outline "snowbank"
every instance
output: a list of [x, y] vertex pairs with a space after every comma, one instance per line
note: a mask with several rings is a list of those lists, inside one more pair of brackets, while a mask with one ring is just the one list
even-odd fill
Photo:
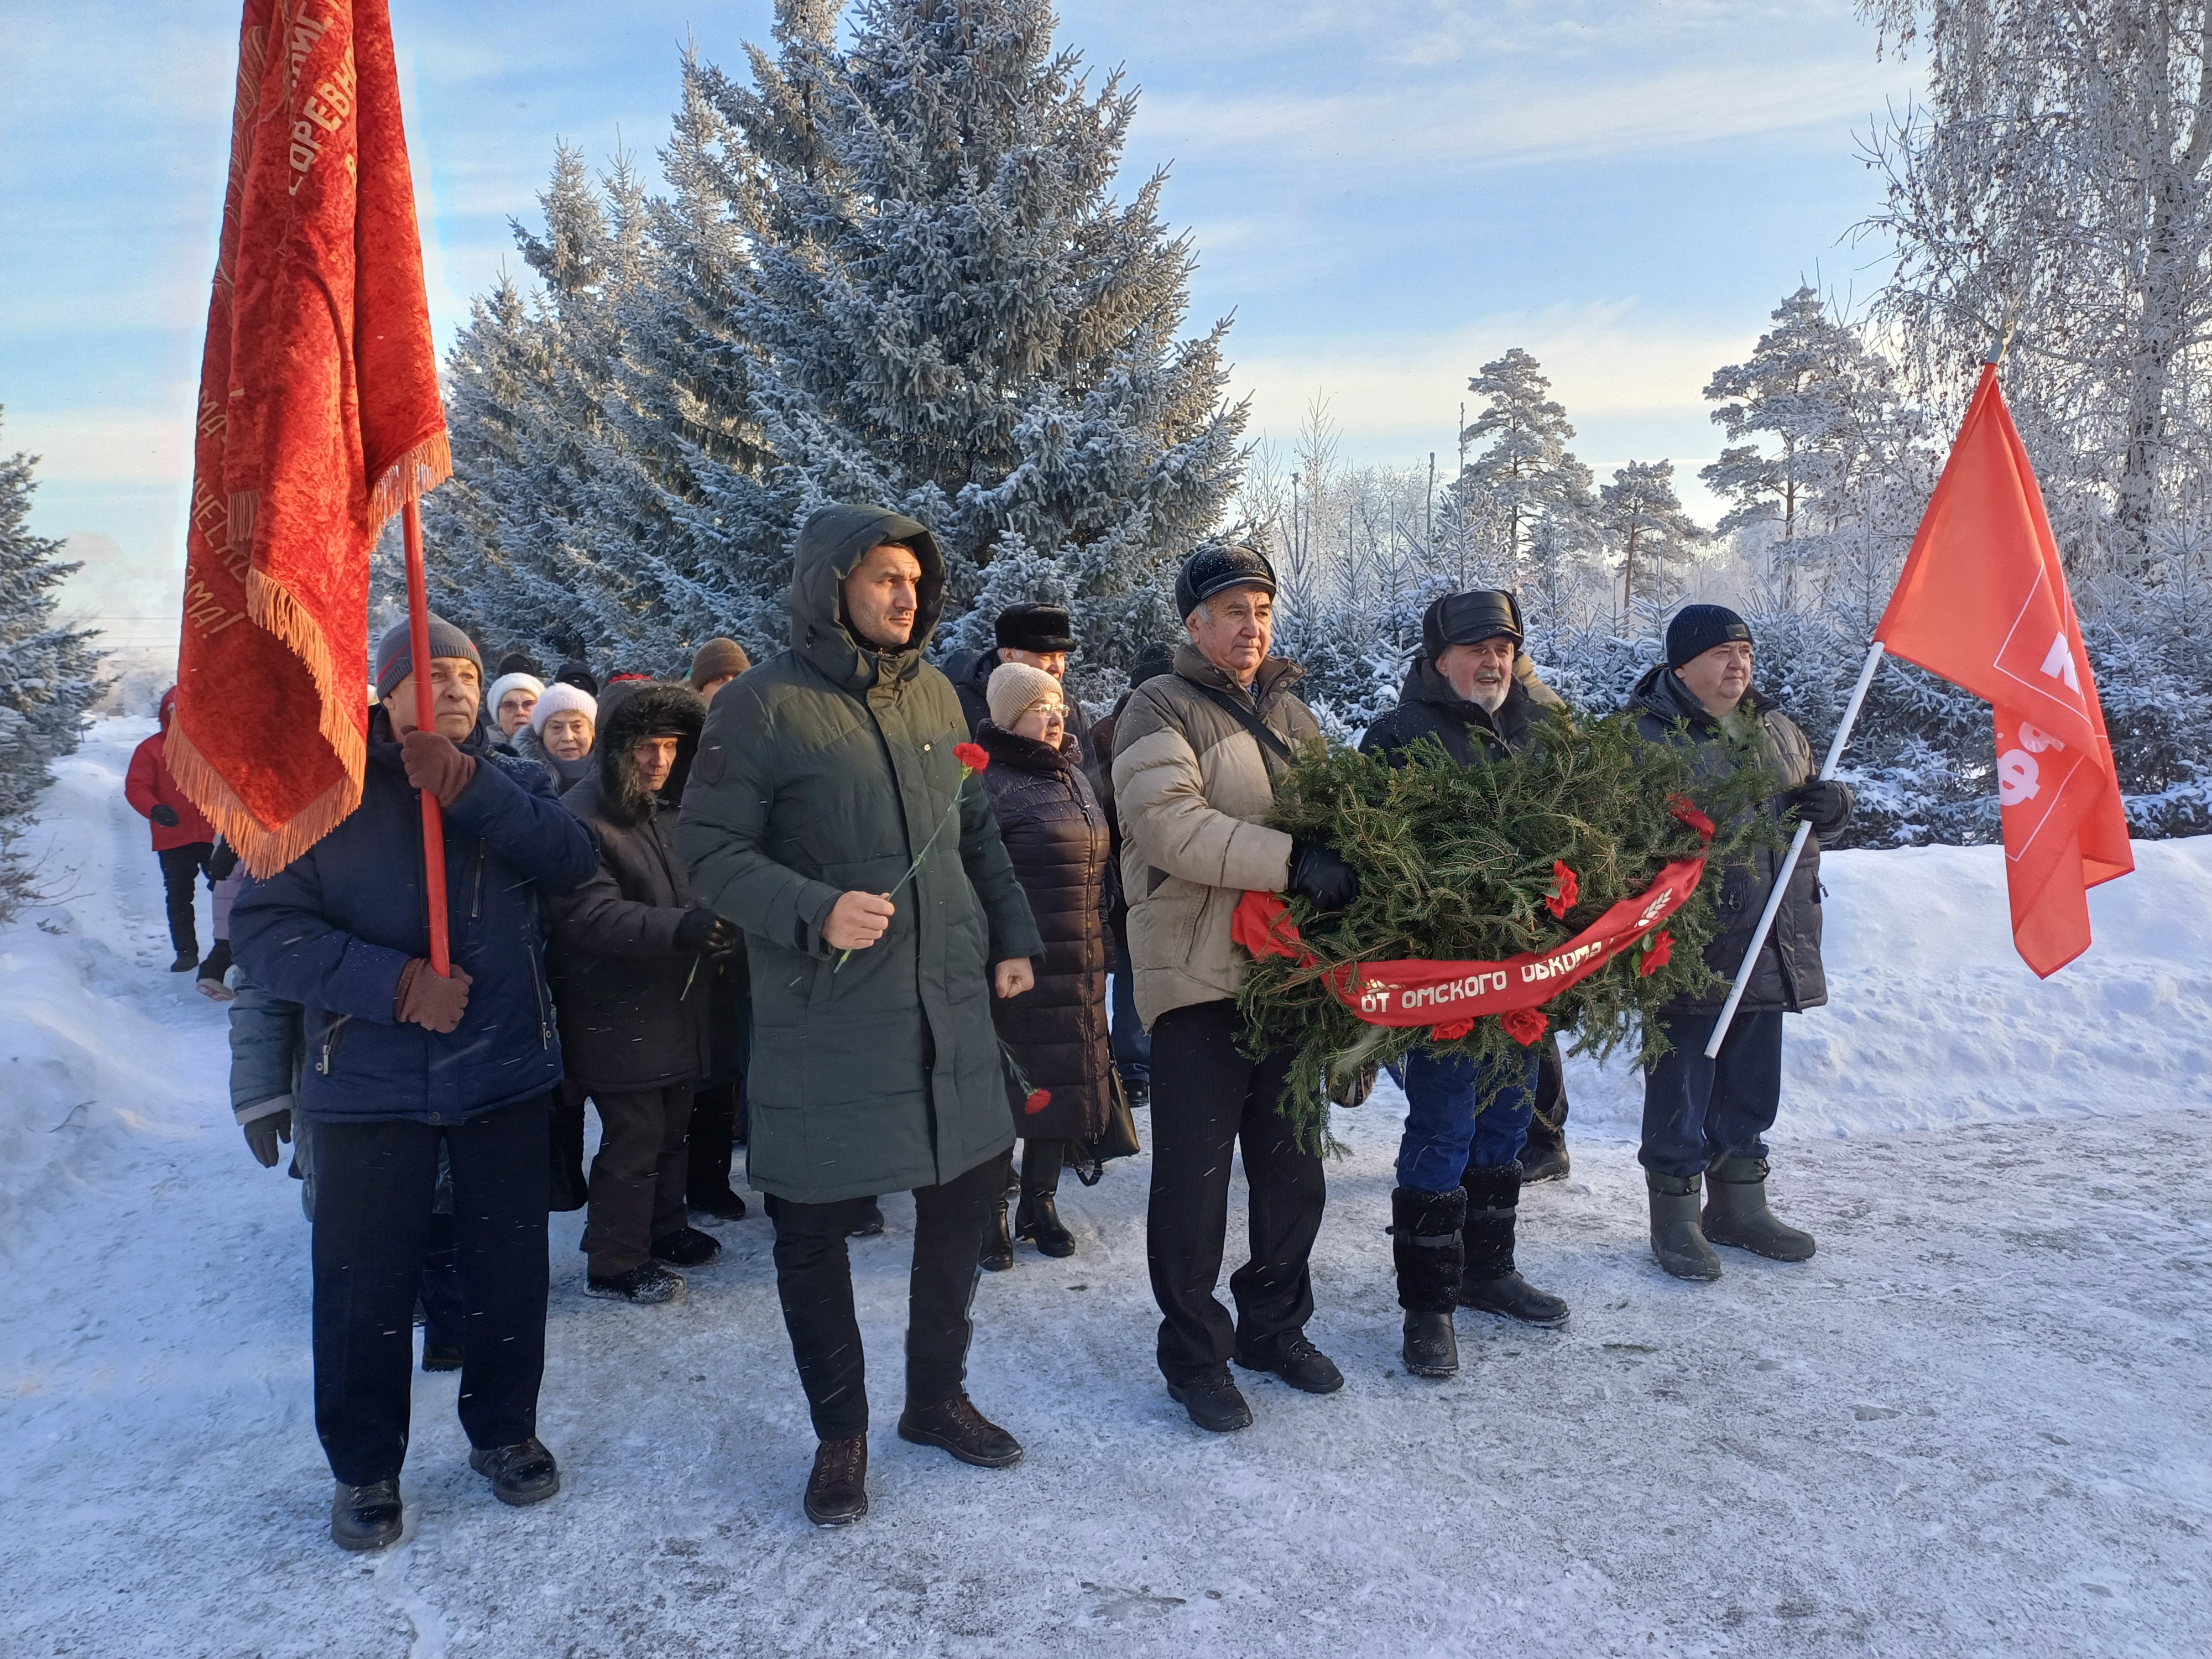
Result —
[[[2212, 1103], [2212, 836], [2135, 843], [2136, 873], [2092, 890], [2093, 949], [2049, 981], [2038, 981], [2012, 947], [2002, 848], [1936, 848], [1834, 853], [1823, 857], [1828, 1006], [1790, 1020], [1785, 1048], [1784, 1133], [1838, 1135], [2081, 1113], [2117, 1114]], [[1641, 1119], [1640, 1075], [1620, 1061], [1603, 1068], [1570, 1057], [1569, 1091], [1577, 1131], [1633, 1139]]]
[[[2039, 985], [2009, 953], [1998, 854], [1943, 849], [1844, 854], [1829, 865], [1832, 1008], [1794, 1022], [1776, 1201], [1821, 1241], [1814, 1261], [1790, 1267], [1730, 1253], [1717, 1285], [1668, 1280], [1649, 1258], [1632, 1075], [1572, 1062], [1574, 1176], [1525, 1195], [1520, 1265], [1575, 1310], [1559, 1332], [1461, 1316], [1462, 1375], [1443, 1383], [1404, 1376], [1386, 1225], [1399, 1121], [1392, 1091], [1337, 1118], [1349, 1155], [1330, 1166], [1310, 1331], [1348, 1379], [1323, 1400], [1240, 1371], [1257, 1420], [1231, 1437], [1197, 1431], [1160, 1388], [1145, 1249], [1147, 1156], [1060, 1195], [1078, 1252], [1050, 1261], [1030, 1249], [979, 1285], [969, 1387], [1029, 1449], [1012, 1470], [968, 1469], [894, 1437], [914, 1206], [887, 1197], [888, 1232], [852, 1250], [869, 1368], [872, 1515], [837, 1534], [806, 1525], [798, 1499], [813, 1448], [778, 1308], [766, 1223], [733, 1223], [684, 1304], [640, 1310], [584, 1296], [580, 1215], [556, 1216], [542, 1435], [562, 1461], [564, 1492], [536, 1510], [506, 1510], [466, 1467], [453, 1376], [416, 1375], [405, 1541], [372, 1562], [344, 1557], [326, 1540], [330, 1481], [312, 1424], [307, 1249], [295, 1182], [253, 1164], [227, 1114], [225, 1016], [167, 967], [157, 873], [119, 780], [144, 720], [104, 722], [47, 799], [54, 906], [0, 939], [0, 1653], [507, 1659], [592, 1656], [1085, 1653], [1103, 1659], [1285, 1655], [2050, 1655], [2052, 1659], [2212, 1652], [2212, 1473], [2203, 1294], [2212, 1247], [2204, 939], [2212, 936], [2212, 844], [2143, 845], [2140, 874], [2096, 896], [2100, 941], [2089, 959]], [[1241, 1182], [1230, 1221], [1231, 1265], [1244, 1232]]]
[[[0, 933], [0, 1203], [11, 1224], [0, 1231], [0, 1253], [10, 1250], [31, 1214], [69, 1206], [83, 1192], [104, 1192], [118, 1156], [137, 1148], [195, 1139], [227, 1125], [227, 1020], [220, 1009], [196, 993], [191, 975], [171, 974], [160, 877], [145, 823], [123, 799], [123, 778], [136, 743], [158, 728], [151, 717], [100, 720], [82, 749], [56, 766], [57, 779], [24, 845], [51, 902], [27, 908], [18, 925]], [[204, 884], [201, 886], [198, 928], [203, 951], [213, 938]]]

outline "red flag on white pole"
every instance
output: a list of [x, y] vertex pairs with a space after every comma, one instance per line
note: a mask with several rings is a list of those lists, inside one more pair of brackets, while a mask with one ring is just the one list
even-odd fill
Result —
[[1987, 364], [1875, 638], [1890, 653], [1922, 666], [1991, 703], [1996, 728], [1997, 780], [2015, 946], [2033, 972], [2046, 977], [2087, 949], [2091, 938], [2086, 889], [2133, 871], [2133, 857], [2112, 750], [2064, 573], [2032, 468], [1996, 383], [1995, 364]]

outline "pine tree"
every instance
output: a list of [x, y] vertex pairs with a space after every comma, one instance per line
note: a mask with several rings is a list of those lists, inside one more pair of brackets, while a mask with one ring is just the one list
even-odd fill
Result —
[[80, 566], [59, 562], [60, 542], [33, 534], [27, 525], [37, 458], [20, 452], [0, 460], [0, 921], [5, 921], [30, 893], [30, 877], [6, 852], [40, 790], [51, 781], [52, 763], [76, 750], [86, 711], [102, 690], [94, 631], [56, 623], [57, 586]]
[[1506, 585], [1519, 590], [1528, 559], [1540, 550], [1546, 559], [1558, 561], [1585, 538], [1592, 502], [1590, 471], [1565, 447], [1575, 434], [1563, 405], [1548, 397], [1550, 383], [1530, 353], [1515, 347], [1469, 380], [1468, 389], [1488, 399], [1488, 407], [1460, 436], [1463, 445], [1486, 444], [1481, 453], [1466, 465], [1451, 489], [1455, 526], [1483, 526], [1498, 544], [1498, 562]]
[[1721, 534], [1771, 520], [1784, 542], [1832, 527], [1847, 515], [1854, 491], [1879, 458], [1895, 420], [1888, 366], [1867, 350], [1856, 328], [1831, 318], [1817, 290], [1802, 285], [1771, 314], [1776, 327], [1760, 337], [1749, 360], [1716, 370], [1703, 395], [1723, 404], [1711, 416], [1735, 441], [1756, 434], [1771, 434], [1778, 447], [1771, 454], [1753, 444], [1729, 447], [1699, 475], [1711, 489], [1735, 503], [1717, 528]]
[[1639, 602], [1664, 601], [1669, 572], [1686, 565], [1711, 535], [1684, 513], [1672, 483], [1672, 462], [1664, 459], [1653, 463], [1628, 462], [1599, 493], [1599, 521], [1622, 575], [1622, 610], [1630, 611]]

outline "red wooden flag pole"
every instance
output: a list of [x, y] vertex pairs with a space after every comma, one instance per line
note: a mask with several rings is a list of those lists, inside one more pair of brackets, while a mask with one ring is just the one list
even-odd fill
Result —
[[[416, 729], [435, 731], [434, 696], [432, 678], [422, 538], [418, 501], [410, 495], [401, 507]], [[440, 976], [451, 977], [442, 812], [435, 793], [420, 791], [431, 966]]]

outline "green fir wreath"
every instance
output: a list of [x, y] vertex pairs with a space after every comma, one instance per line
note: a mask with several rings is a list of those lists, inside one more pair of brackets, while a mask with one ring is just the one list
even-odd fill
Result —
[[[1251, 963], [1238, 997], [1252, 1054], [1295, 1048], [1285, 1109], [1304, 1147], [1341, 1151], [1328, 1129], [1328, 1084], [1418, 1048], [1484, 1061], [1528, 1052], [1497, 1016], [1476, 1018], [1467, 1035], [1438, 1042], [1429, 1027], [1395, 1028], [1365, 1024], [1327, 988], [1326, 976], [1348, 964], [1400, 958], [1493, 960], [1559, 945], [1617, 902], [1644, 891], [1667, 862], [1700, 855], [1700, 832], [1675, 816], [1671, 803], [1687, 799], [1717, 825], [1698, 889], [1664, 924], [1669, 942], [1652, 951], [1657, 934], [1540, 1006], [1553, 1031], [1598, 1058], [1632, 1042], [1641, 1064], [1656, 1060], [1668, 1046], [1652, 1015], [1663, 1006], [1699, 997], [1717, 982], [1703, 956], [1718, 930], [1714, 899], [1726, 868], [1749, 863], [1754, 848], [1783, 844], [1773, 817], [1760, 809], [1776, 790], [1748, 721], [1729, 721], [1717, 746], [1647, 742], [1627, 714], [1571, 720], [1547, 710], [1528, 750], [1482, 765], [1460, 765], [1431, 738], [1413, 744], [1397, 767], [1334, 742], [1309, 744], [1279, 781], [1270, 825], [1338, 851], [1359, 875], [1359, 895], [1340, 916], [1316, 919], [1309, 901], [1292, 896], [1290, 906], [1312, 961], [1273, 957]], [[1557, 915], [1560, 864], [1574, 873], [1571, 902]]]

